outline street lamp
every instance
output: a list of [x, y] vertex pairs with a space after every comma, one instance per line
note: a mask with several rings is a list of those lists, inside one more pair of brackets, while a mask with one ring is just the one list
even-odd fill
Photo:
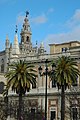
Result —
[[56, 66], [53, 62], [52, 66], [52, 70], [50, 71], [48, 71], [48, 68], [47, 63], [51, 62], [47, 60], [49, 59], [46, 59], [45, 61], [45, 65], [46, 67], [45, 72], [42, 73], [42, 67], [41, 66], [38, 68], [40, 76], [45, 75], [46, 76], [45, 89], [45, 120], [47, 120], [47, 76], [50, 75], [52, 76], [52, 74], [55, 78], [55, 74], [54, 76]]
[[[45, 62], [46, 67], [45, 72], [46, 77], [45, 88], [45, 120], [47, 120], [47, 80], [48, 68], [47, 66], [48, 60], [47, 58]], [[40, 66], [38, 69], [39, 71], [40, 77], [42, 73], [42, 67]]]

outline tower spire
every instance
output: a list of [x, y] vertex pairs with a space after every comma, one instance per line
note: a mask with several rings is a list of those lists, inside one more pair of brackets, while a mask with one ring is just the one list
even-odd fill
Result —
[[18, 29], [17, 28], [17, 24], [16, 27], [14, 40], [14, 43], [12, 49], [12, 54], [15, 54], [16, 55], [20, 53], [19, 50], [18, 38], [17, 33]]
[[16, 24], [16, 28], [15, 33], [17, 34], [18, 29]]
[[6, 48], [9, 48], [9, 43], [10, 45], [9, 41], [8, 34], [6, 36], [6, 40], [5, 44]]

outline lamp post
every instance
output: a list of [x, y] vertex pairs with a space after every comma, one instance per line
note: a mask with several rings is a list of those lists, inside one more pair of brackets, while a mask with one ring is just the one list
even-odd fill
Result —
[[[46, 77], [45, 88], [45, 120], [47, 120], [47, 81], [48, 69], [47, 65], [48, 61], [48, 59], [46, 59], [45, 63], [46, 67], [45, 72]], [[42, 67], [40, 66], [38, 69], [39, 71], [40, 77], [42, 73]]]
[[38, 68], [40, 76], [42, 76], [43, 73], [46, 77], [45, 88], [45, 120], [47, 120], [47, 77], [50, 73], [50, 75], [54, 75], [54, 76], [55, 78], [54, 72], [55, 74], [55, 70], [56, 66], [53, 62], [52, 66], [52, 70], [50, 71], [48, 71], [48, 68], [47, 63], [51, 62], [47, 60], [49, 59], [46, 59], [45, 64], [46, 67], [45, 72], [42, 73], [42, 67], [41, 66]]

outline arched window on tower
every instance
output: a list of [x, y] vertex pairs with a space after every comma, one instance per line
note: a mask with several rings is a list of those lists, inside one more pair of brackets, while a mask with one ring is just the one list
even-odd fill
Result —
[[21, 43], [25, 42], [24, 41], [24, 37], [22, 35], [21, 39]]
[[25, 24], [24, 30], [26, 30], [26, 26]]
[[29, 36], [26, 37], [26, 42], [29, 42]]
[[2, 59], [1, 62], [1, 73], [4, 73], [4, 59]]

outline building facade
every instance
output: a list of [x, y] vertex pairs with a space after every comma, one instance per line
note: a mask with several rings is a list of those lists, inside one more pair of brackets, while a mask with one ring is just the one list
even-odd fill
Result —
[[[6, 80], [4, 76], [8, 69], [8, 65], [14, 61], [16, 62], [19, 60], [25, 60], [34, 64], [37, 71], [38, 77], [36, 80], [37, 82], [35, 87], [34, 88], [31, 84], [30, 91], [28, 92], [26, 92], [26, 94], [24, 98], [26, 102], [25, 103], [26, 105], [29, 101], [30, 103], [29, 107], [33, 106], [34, 109], [36, 109], [35, 106], [37, 102], [44, 110], [45, 106], [45, 86], [46, 78], [45, 76], [41, 76], [40, 77], [38, 69], [41, 65], [43, 69], [43, 73], [45, 70], [45, 62], [47, 58], [49, 61], [54, 60], [54, 61], [56, 60], [58, 56], [66, 55], [70, 56], [76, 60], [78, 64], [79, 70], [80, 68], [80, 42], [78, 41], [73, 41], [65, 43], [59, 44], [50, 44], [50, 54], [47, 54], [45, 51], [43, 43], [40, 44], [40, 47], [37, 46], [37, 42], [35, 47], [33, 47], [31, 39], [31, 35], [32, 35], [30, 26], [27, 14], [26, 16], [21, 30], [20, 36], [21, 34], [21, 39], [19, 44], [18, 40], [17, 31], [17, 26], [16, 29], [14, 38], [14, 42], [15, 43], [11, 44], [10, 43], [8, 36], [6, 36], [5, 45], [5, 50], [0, 52], [0, 95], [2, 98], [2, 92], [6, 84]], [[60, 91], [58, 91], [56, 83], [51, 81], [48, 75], [47, 82], [47, 120], [60, 120], [60, 102], [61, 98], [60, 95]], [[9, 100], [12, 100], [14, 103], [15, 99], [17, 102], [18, 98], [17, 95], [10, 90], [8, 92]], [[77, 86], [76, 92], [77, 90], [79, 93], [80, 78], [78, 77], [76, 86], [75, 87]], [[70, 90], [66, 90], [66, 93], [70, 94]], [[70, 117], [66, 117], [66, 120], [70, 120]], [[11, 117], [10, 115], [8, 119], [12, 120], [9, 118]], [[50, 67], [49, 70], [51, 69]], [[78, 97], [79, 99], [79, 94]]]

